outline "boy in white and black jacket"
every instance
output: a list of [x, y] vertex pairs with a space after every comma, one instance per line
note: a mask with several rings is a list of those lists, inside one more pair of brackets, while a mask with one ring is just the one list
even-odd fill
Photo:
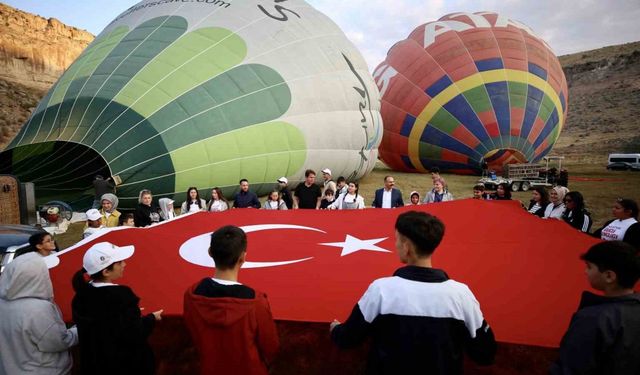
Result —
[[466, 285], [450, 279], [444, 271], [431, 267], [431, 256], [444, 235], [444, 225], [439, 219], [424, 212], [411, 211], [399, 215], [396, 224], [396, 247], [400, 260], [408, 265], [397, 270], [393, 276], [375, 280], [355, 306], [349, 318], [343, 325], [336, 321], [330, 325], [332, 341], [342, 348], [354, 347], [364, 341], [369, 336], [373, 336], [367, 367], [367, 374], [404, 374], [415, 373], [444, 374], [462, 374], [464, 351], [478, 364], [492, 364], [496, 351], [496, 342], [492, 331], [484, 319], [477, 300]]

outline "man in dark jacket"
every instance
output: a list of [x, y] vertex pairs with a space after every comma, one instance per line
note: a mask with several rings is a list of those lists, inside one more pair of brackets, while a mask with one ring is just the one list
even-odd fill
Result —
[[194, 343], [199, 353], [201, 374], [268, 374], [268, 367], [273, 360], [279, 347], [279, 340], [266, 295], [238, 282], [238, 273], [245, 260], [247, 243], [246, 235], [239, 227], [225, 226], [212, 233], [209, 253], [215, 263], [215, 277], [201, 280], [186, 291], [184, 298], [184, 318]]
[[550, 369], [550, 374], [600, 374], [623, 375], [640, 373], [640, 298], [640, 293], [634, 293], [634, 287], [640, 276], [640, 261], [636, 250], [630, 245], [621, 241], [607, 241], [594, 245], [581, 258], [585, 261], [587, 278], [593, 288], [603, 292], [603, 296], [584, 291], [579, 308], [572, 318], [570, 325], [561, 342], [558, 359]]
[[234, 203], [233, 206], [235, 208], [260, 208], [260, 203], [257, 195], [249, 190], [249, 183], [247, 179], [242, 179], [239, 181], [240, 191], [233, 196]]
[[403, 207], [404, 203], [402, 198], [402, 194], [400, 190], [395, 188], [395, 180], [393, 176], [385, 176], [384, 181], [384, 187], [380, 189], [376, 190], [374, 200], [372, 204], [373, 208], [390, 208]]
[[462, 374], [464, 351], [478, 364], [491, 364], [494, 360], [496, 345], [493, 333], [484, 319], [477, 300], [466, 285], [450, 279], [444, 271], [431, 267], [431, 256], [444, 235], [444, 225], [439, 219], [424, 212], [410, 211], [398, 216], [396, 223], [396, 248], [400, 261], [408, 265], [397, 270], [393, 276], [375, 280], [361, 298], [344, 324], [334, 321], [330, 326], [332, 340], [341, 348], [353, 347], [364, 341], [367, 336], [373, 336], [366, 373], [375, 374]]

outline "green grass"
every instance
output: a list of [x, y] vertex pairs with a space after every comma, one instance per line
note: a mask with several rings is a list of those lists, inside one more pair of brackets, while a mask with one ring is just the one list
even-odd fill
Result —
[[[611, 208], [615, 200], [620, 197], [630, 198], [640, 202], [640, 172], [614, 171], [607, 171], [603, 165], [569, 165], [565, 166], [569, 173], [569, 190], [581, 192], [585, 198], [587, 207], [591, 213], [594, 224], [592, 229], [596, 229], [603, 225], [605, 221], [611, 219]], [[379, 161], [375, 169], [366, 177], [360, 181], [359, 192], [365, 199], [366, 206], [370, 206], [373, 199], [375, 190], [383, 186], [383, 180], [386, 175], [393, 175], [396, 182], [396, 187], [402, 191], [405, 202], [409, 201], [409, 193], [414, 190], [418, 191], [423, 199], [426, 191], [432, 187], [430, 174], [403, 173], [393, 171]], [[478, 176], [466, 176], [447, 174], [443, 174], [450, 191], [456, 199], [463, 199], [472, 197], [472, 188], [478, 180]], [[70, 226], [67, 232], [56, 236], [57, 245], [62, 249], [72, 245], [81, 239], [84, 228], [84, 223], [75, 223]], [[531, 195], [530, 191], [513, 193], [513, 198], [527, 205]], [[589, 179], [586, 181], [578, 181], [574, 179]]]

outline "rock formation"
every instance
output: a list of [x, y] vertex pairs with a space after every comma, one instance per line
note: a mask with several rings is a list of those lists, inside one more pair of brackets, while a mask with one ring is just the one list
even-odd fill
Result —
[[47, 19], [17, 10], [0, 2], [0, 78], [43, 90], [48, 89], [94, 38], [92, 34], [76, 28], [67, 26], [54, 18]]
[[70, 27], [53, 18], [48, 19], [18, 10], [0, 2], [0, 149], [2, 149], [17, 132], [26, 120], [44, 94], [93, 39], [93, 35], [85, 31]]

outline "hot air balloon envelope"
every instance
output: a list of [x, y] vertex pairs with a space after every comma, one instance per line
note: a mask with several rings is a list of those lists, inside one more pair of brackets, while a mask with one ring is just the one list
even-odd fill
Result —
[[248, 178], [257, 194], [265, 194], [272, 189], [277, 178], [285, 176], [294, 183], [303, 179], [305, 168], [331, 168], [335, 173], [356, 180], [373, 169], [382, 135], [378, 91], [361, 55], [338, 27], [327, 17], [303, 1], [212, 0], [195, 2], [143, 1], [118, 16], [86, 49], [51, 89], [19, 133], [0, 157], [2, 171], [18, 175], [24, 181], [34, 181], [39, 200], [63, 199], [81, 207], [92, 199], [91, 181], [96, 174], [111, 176], [120, 183], [117, 189], [121, 207], [135, 206], [141, 188], [151, 189], [155, 196], [182, 197], [189, 186], [196, 186], [208, 197], [208, 190], [218, 185], [227, 196], [233, 192], [241, 178]]
[[567, 115], [567, 82], [558, 60], [548, 45], [534, 34], [529, 27], [498, 14], [489, 12], [449, 14], [436, 21], [419, 26], [407, 38], [395, 44], [389, 51], [385, 61], [375, 69], [374, 75], [382, 97], [381, 111], [385, 130], [380, 149], [380, 158], [394, 170], [424, 172], [433, 167], [459, 173], [478, 173], [485, 162], [493, 169], [500, 170], [505, 163], [538, 161], [549, 152], [559, 135]]

